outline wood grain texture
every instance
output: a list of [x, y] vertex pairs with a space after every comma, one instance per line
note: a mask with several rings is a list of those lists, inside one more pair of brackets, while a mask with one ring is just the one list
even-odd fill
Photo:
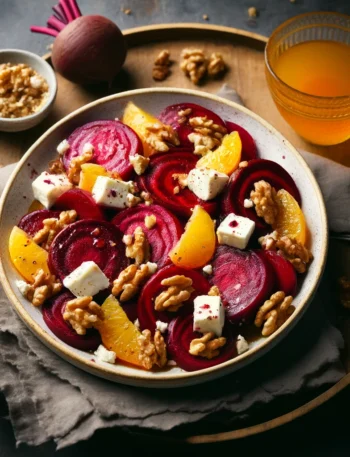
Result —
[[[58, 94], [53, 111], [43, 123], [30, 131], [14, 134], [2, 133], [0, 139], [0, 165], [5, 165], [18, 160], [26, 150], [46, 129], [64, 116], [87, 103], [106, 95], [130, 89], [149, 87], [170, 87], [197, 88], [180, 70], [179, 65], [181, 50], [185, 47], [199, 47], [209, 54], [216, 51], [221, 53], [230, 68], [222, 79], [214, 81], [205, 81], [198, 89], [213, 93], [217, 92], [224, 81], [237, 90], [246, 106], [264, 118], [280, 131], [295, 146], [326, 156], [350, 166], [350, 141], [337, 146], [325, 147], [311, 145], [298, 136], [281, 117], [271, 98], [265, 78], [264, 57], [263, 51], [267, 38], [257, 34], [227, 27], [198, 24], [163, 24], [162, 25], [141, 27], [124, 31], [129, 47], [126, 64], [110, 89], [104, 85], [86, 88], [71, 83], [58, 75]], [[164, 48], [169, 49], [173, 62], [170, 75], [164, 82], [155, 82], [152, 78], [152, 66], [157, 53]]]

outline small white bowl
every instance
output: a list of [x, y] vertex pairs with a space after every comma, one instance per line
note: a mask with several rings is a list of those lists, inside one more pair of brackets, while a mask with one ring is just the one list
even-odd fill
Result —
[[19, 64], [20, 63], [26, 64], [32, 68], [45, 78], [49, 87], [49, 92], [47, 100], [37, 112], [31, 115], [18, 118], [6, 118], [0, 117], [0, 131], [11, 132], [17, 132], [29, 129], [40, 123], [49, 113], [56, 97], [57, 89], [57, 83], [55, 73], [51, 66], [41, 57], [33, 53], [24, 50], [8, 49], [0, 50], [0, 64], [5, 63]]

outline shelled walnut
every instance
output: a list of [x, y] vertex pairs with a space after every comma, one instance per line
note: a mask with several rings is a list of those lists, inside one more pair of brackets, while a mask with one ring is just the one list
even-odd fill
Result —
[[34, 280], [33, 284], [28, 284], [23, 281], [19, 281], [19, 285], [23, 286], [20, 289], [22, 293], [33, 305], [37, 307], [42, 305], [45, 301], [58, 293], [62, 290], [62, 285], [60, 281], [53, 275], [48, 274], [43, 271], [45, 270], [39, 269], [34, 276]]
[[215, 336], [213, 332], [207, 332], [202, 337], [198, 338], [192, 340], [190, 344], [189, 352], [191, 355], [203, 357], [209, 359], [211, 359], [219, 355], [221, 346], [222, 348], [226, 343], [226, 338], [224, 337], [214, 338]]
[[155, 152], [167, 152], [169, 149], [168, 143], [178, 146], [180, 144], [178, 136], [171, 126], [158, 123], [146, 123], [145, 128], [146, 132], [144, 136], [147, 143], [153, 148]]
[[152, 264], [143, 264], [139, 266], [135, 264], [132, 264], [125, 269], [119, 274], [118, 278], [113, 281], [112, 295], [119, 296], [119, 300], [123, 302], [127, 301], [136, 295], [139, 291], [141, 287], [151, 275], [155, 271]]
[[275, 221], [278, 213], [277, 198], [277, 194], [275, 189], [267, 181], [262, 180], [254, 183], [254, 190], [252, 190], [250, 194], [250, 198], [254, 203], [256, 212], [258, 216], [263, 218], [266, 223], [272, 225]]
[[213, 122], [214, 121], [205, 117], [193, 117], [188, 120], [189, 125], [195, 130], [187, 136], [190, 142], [194, 143], [194, 153], [198, 155], [204, 155], [221, 145], [222, 140], [223, 136], [227, 133], [227, 129], [224, 127]]
[[156, 330], [153, 339], [150, 330], [145, 329], [142, 333], [138, 338], [138, 342], [140, 349], [140, 361], [145, 369], [150, 370], [155, 366], [164, 367], [167, 363], [167, 356], [166, 345], [164, 339], [159, 330]]
[[141, 265], [149, 260], [150, 250], [148, 241], [141, 227], [139, 225], [135, 230], [133, 235], [124, 235], [123, 240], [126, 246], [126, 255], [128, 258], [135, 259], [136, 265]]
[[36, 233], [33, 238], [33, 241], [38, 244], [45, 249], [48, 250], [53, 240], [58, 233], [70, 224], [74, 222], [77, 218], [77, 214], [75, 210], [71, 210], [67, 211], [62, 211], [59, 216], [59, 218], [49, 218], [43, 220], [43, 228]]
[[92, 145], [85, 144], [82, 154], [72, 159], [67, 173], [68, 179], [74, 184], [78, 184], [80, 178], [81, 166], [86, 163], [90, 162], [93, 157], [94, 153], [94, 149]]
[[161, 285], [168, 287], [165, 291], [161, 292], [155, 299], [155, 311], [165, 311], [176, 312], [179, 308], [183, 306], [186, 301], [190, 298], [191, 294], [194, 290], [192, 287], [192, 279], [182, 275], [177, 275], [161, 280]]
[[295, 307], [291, 304], [293, 300], [293, 296], [287, 296], [286, 298], [284, 291], [278, 291], [271, 296], [270, 299], [265, 301], [258, 311], [256, 315], [254, 323], [257, 328], [263, 326], [262, 333], [263, 336], [268, 336], [275, 332], [289, 317], [295, 311]]
[[67, 302], [64, 310], [63, 315], [64, 320], [68, 321], [71, 325], [78, 335], [85, 335], [87, 329], [96, 326], [99, 322], [103, 320], [104, 316], [102, 308], [95, 302], [93, 301], [91, 296], [81, 297], [75, 298]]
[[207, 72], [207, 68], [208, 62], [202, 50], [198, 49], [188, 48], [184, 48], [181, 54], [182, 61], [180, 65], [181, 70], [187, 75], [194, 84], [198, 85], [200, 81], [204, 78]]

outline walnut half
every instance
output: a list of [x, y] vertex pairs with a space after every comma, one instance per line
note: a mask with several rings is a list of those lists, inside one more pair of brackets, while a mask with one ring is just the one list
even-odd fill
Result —
[[206, 333], [200, 338], [193, 339], [190, 344], [189, 352], [191, 355], [203, 357], [209, 359], [211, 359], [219, 355], [221, 346], [222, 348], [226, 343], [226, 338], [224, 337], [214, 338], [215, 336], [213, 332]]
[[251, 190], [250, 197], [254, 204], [256, 212], [258, 216], [263, 218], [266, 223], [271, 225], [275, 222], [278, 212], [278, 208], [276, 200], [276, 190], [267, 182], [263, 180], [254, 183], [255, 190]]
[[67, 302], [65, 308], [63, 315], [64, 320], [68, 321], [71, 325], [78, 335], [85, 335], [88, 328], [95, 327], [99, 322], [103, 320], [104, 316], [102, 308], [98, 304], [92, 300], [92, 296], [81, 297], [75, 298]]
[[62, 290], [62, 284], [54, 275], [46, 274], [43, 269], [39, 269], [34, 276], [34, 280], [33, 284], [26, 286], [24, 295], [27, 299], [32, 302], [33, 305], [37, 307], [42, 305], [45, 301], [58, 293]]
[[154, 366], [164, 367], [167, 363], [167, 356], [166, 345], [164, 339], [159, 330], [156, 330], [153, 339], [150, 330], [146, 329], [142, 333], [138, 338], [138, 344], [140, 348], [140, 352], [139, 359], [145, 369], [150, 370]]
[[182, 275], [176, 275], [162, 280], [161, 283], [162, 286], [167, 286], [168, 288], [157, 296], [155, 300], [155, 311], [165, 311], [176, 312], [190, 297], [193, 291], [192, 284], [193, 283], [192, 279]]
[[119, 274], [118, 278], [113, 281], [112, 295], [117, 296], [121, 295], [119, 298], [121, 302], [127, 301], [136, 295], [139, 291], [141, 287], [151, 275], [154, 271], [148, 264], [144, 264], [139, 266], [135, 264], [129, 266]]
[[295, 307], [291, 305], [293, 298], [291, 295], [286, 297], [284, 291], [278, 291], [271, 296], [270, 299], [265, 301], [258, 311], [256, 315], [254, 323], [257, 328], [263, 326], [262, 333], [263, 336], [268, 336], [275, 332], [289, 317], [295, 311]]

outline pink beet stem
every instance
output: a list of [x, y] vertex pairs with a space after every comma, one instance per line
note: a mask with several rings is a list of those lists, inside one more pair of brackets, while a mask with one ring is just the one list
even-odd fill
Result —
[[66, 24], [67, 24], [67, 20], [62, 9], [60, 5], [55, 5], [57, 6], [52, 7], [52, 9], [54, 12], [55, 17], [56, 17], [62, 22]]
[[58, 31], [51, 29], [47, 27], [36, 26], [32, 26], [31, 25], [30, 30], [35, 33], [39, 33], [49, 35], [56, 37], [58, 35]]
[[58, 31], [59, 33], [65, 26], [65, 24], [60, 21], [60, 20], [53, 16], [52, 16], [48, 19], [47, 24], [49, 27], [54, 29]]
[[73, 15], [69, 8], [67, 0], [60, 0], [59, 4], [60, 4], [68, 21], [68, 23], [73, 21], [74, 19]]
[[68, 0], [72, 13], [73, 11], [74, 18], [81, 17], [82, 15], [82, 14], [78, 5], [76, 1], [77, 0]]

